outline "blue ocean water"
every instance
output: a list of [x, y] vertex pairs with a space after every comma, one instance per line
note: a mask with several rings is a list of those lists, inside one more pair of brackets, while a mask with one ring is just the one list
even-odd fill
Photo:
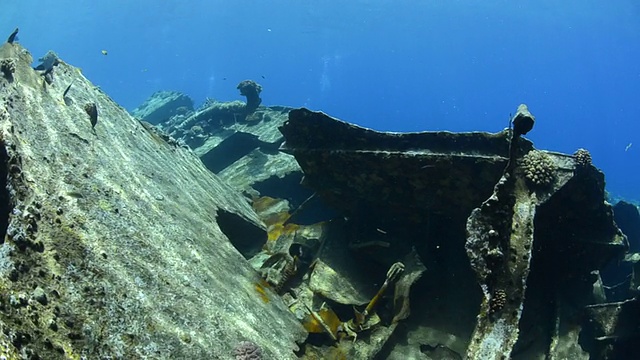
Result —
[[0, 6], [0, 30], [8, 36], [16, 26], [20, 27], [20, 43], [31, 51], [35, 59], [52, 49], [65, 61], [83, 69], [84, 74], [124, 107], [132, 110], [156, 90], [184, 91], [198, 103], [209, 97], [221, 100], [242, 99], [235, 87], [243, 79], [253, 79], [263, 85], [263, 105], [305, 106], [373, 129], [399, 131], [451, 130], [456, 131], [498, 131], [507, 126], [510, 115], [520, 103], [526, 103], [538, 121], [529, 136], [538, 148], [572, 153], [579, 148], [590, 149], [595, 165], [605, 171], [609, 193], [631, 200], [640, 200], [640, 27], [640, 3], [634, 0], [498, 1], [447, 0], [314, 1], [200, 0], [112, 0], [108, 1], [60, 0], [50, 4], [37, 0], [3, 0]]

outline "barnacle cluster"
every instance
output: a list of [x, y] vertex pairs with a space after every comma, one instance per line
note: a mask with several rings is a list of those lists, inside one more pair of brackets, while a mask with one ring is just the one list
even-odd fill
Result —
[[499, 290], [496, 290], [491, 298], [489, 305], [489, 312], [492, 314], [497, 312], [503, 309], [506, 304], [507, 299], [507, 295], [505, 291], [501, 289], [497, 289]]
[[592, 163], [592, 159], [590, 154], [588, 150], [580, 148], [573, 155], [575, 160], [576, 168], [585, 168], [591, 165]]
[[522, 164], [525, 172], [525, 176], [528, 181], [535, 186], [542, 187], [550, 185], [554, 181], [556, 168], [555, 164], [549, 155], [541, 151], [533, 150], [524, 156]]
[[6, 77], [10, 77], [16, 70], [16, 63], [15, 59], [11, 58], [5, 58], [0, 60], [0, 71], [4, 73]]

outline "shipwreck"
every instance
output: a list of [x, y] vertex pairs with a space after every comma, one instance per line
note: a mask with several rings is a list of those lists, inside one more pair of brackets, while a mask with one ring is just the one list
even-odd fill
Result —
[[107, 358], [373, 359], [626, 359], [640, 336], [637, 266], [640, 261], [640, 217], [636, 206], [622, 202], [614, 206], [607, 201], [604, 175], [593, 163], [587, 149], [565, 154], [535, 148], [524, 136], [535, 129], [535, 116], [520, 104], [509, 128], [496, 132], [447, 132], [389, 133], [363, 128], [308, 109], [263, 105], [259, 95], [264, 89], [252, 80], [237, 86], [247, 101], [223, 102], [209, 100], [196, 109], [187, 95], [160, 91], [130, 115], [77, 70], [49, 52], [34, 69], [30, 53], [15, 42], [0, 47], [0, 156], [2, 163], [0, 274], [0, 353], [6, 359]]

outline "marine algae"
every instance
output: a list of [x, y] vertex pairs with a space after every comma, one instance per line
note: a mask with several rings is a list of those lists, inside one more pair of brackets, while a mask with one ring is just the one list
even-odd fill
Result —
[[265, 304], [270, 302], [270, 298], [267, 292], [266, 288], [270, 287], [269, 286], [268, 282], [266, 280], [262, 279], [258, 282], [254, 283], [254, 288], [260, 297], [261, 299]]

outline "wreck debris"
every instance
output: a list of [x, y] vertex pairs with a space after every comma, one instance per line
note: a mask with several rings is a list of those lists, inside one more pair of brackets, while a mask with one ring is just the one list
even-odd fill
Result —
[[513, 130], [515, 138], [525, 135], [533, 128], [535, 121], [535, 117], [529, 112], [528, 107], [524, 104], [519, 104], [516, 114], [512, 121], [513, 125]]
[[374, 308], [378, 303], [383, 294], [385, 293], [389, 285], [397, 280], [400, 275], [404, 272], [405, 266], [400, 262], [395, 262], [389, 269], [386, 275], [385, 281], [376, 294], [370, 301], [363, 312], [359, 312], [355, 309], [355, 316], [352, 322], [349, 323], [349, 328], [354, 332], [358, 332], [363, 330], [363, 325], [367, 320]]
[[[424, 222], [424, 215], [434, 212], [453, 214], [467, 217], [470, 211], [490, 195], [507, 162], [509, 135], [507, 131], [494, 134], [476, 132], [455, 134], [446, 132], [429, 132], [409, 134], [386, 134], [363, 128], [334, 119], [321, 112], [314, 112], [303, 108], [289, 111], [289, 120], [280, 129], [287, 141], [280, 146], [283, 152], [294, 155], [305, 175], [303, 184], [318, 192], [318, 197], [347, 217], [365, 217], [379, 228], [389, 230], [384, 224], [389, 221], [389, 214], [393, 213], [397, 218], [412, 222]], [[460, 156], [467, 151], [473, 152], [474, 156]], [[524, 149], [531, 144], [527, 141]]]
[[50, 68], [49, 68], [42, 73], [41, 72], [41, 76], [43, 76], [43, 87], [46, 87], [45, 83], [46, 84], [51, 85], [53, 82], [53, 67], [52, 67]]
[[39, 65], [35, 67], [35, 70], [47, 72], [47, 71], [51, 71], [53, 67], [54, 67], [60, 63], [60, 60], [58, 56], [55, 52], [50, 50], [42, 57], [37, 60], [41, 62], [40, 63]]
[[[305, 173], [304, 182], [324, 200], [328, 199], [351, 222], [367, 220], [371, 236], [363, 236], [354, 243], [351, 238], [342, 240], [350, 255], [336, 261], [323, 254], [314, 258], [311, 275], [288, 287], [284, 297], [296, 303], [291, 309], [311, 333], [328, 333], [330, 338], [335, 339], [338, 320], [331, 307], [348, 306], [355, 300], [365, 301], [355, 305], [363, 309], [378, 287], [372, 286], [374, 292], [354, 291], [357, 296], [348, 293], [347, 286], [359, 282], [342, 280], [356, 270], [339, 266], [341, 262], [354, 262], [353, 252], [371, 261], [373, 253], [384, 254], [375, 260], [388, 260], [410, 231], [407, 224], [422, 224], [433, 219], [435, 213], [455, 214], [462, 219], [459, 223], [447, 222], [446, 227], [463, 227], [470, 212], [479, 206], [482, 210], [469, 226], [468, 235], [475, 231], [477, 242], [465, 242], [464, 227], [457, 238], [447, 239], [461, 254], [462, 259], [454, 266], [472, 264], [475, 274], [468, 271], [464, 285], [459, 283], [460, 275], [447, 278], [446, 283], [454, 282], [469, 299], [463, 302], [438, 288], [437, 296], [443, 301], [472, 308], [464, 331], [436, 329], [445, 337], [457, 338], [456, 355], [464, 354], [473, 326], [477, 327], [471, 354], [493, 356], [492, 350], [511, 352], [515, 359], [524, 351], [537, 354], [528, 341], [532, 336], [531, 327], [548, 329], [540, 342], [545, 352], [557, 354], [571, 344], [581, 325], [567, 322], [582, 306], [571, 308], [563, 294], [552, 293], [544, 288], [575, 284], [579, 278], [599, 268], [598, 264], [620, 250], [619, 237], [612, 235], [614, 227], [599, 226], [610, 222], [600, 189], [603, 177], [593, 166], [580, 174], [574, 173], [578, 165], [572, 156], [543, 152], [553, 169], [553, 180], [545, 187], [539, 188], [525, 175], [524, 156], [533, 151], [532, 143], [520, 136], [531, 130], [535, 119], [522, 105], [513, 120], [514, 131], [495, 134], [462, 134], [440, 133], [390, 135], [348, 125], [305, 109], [291, 111], [290, 122], [282, 126], [287, 136], [283, 149], [295, 155]], [[291, 223], [291, 216], [273, 213], [274, 221], [265, 221], [270, 228], [266, 248], [273, 269], [285, 280], [289, 261], [286, 250], [295, 248], [291, 243], [306, 227]], [[392, 330], [396, 320], [389, 322], [388, 307], [380, 306], [380, 320], [363, 341], [361, 333], [357, 342], [339, 341], [334, 348], [362, 349], [381, 330]], [[441, 244], [425, 234], [418, 243], [426, 243], [425, 257], [449, 257], [442, 254]], [[396, 292], [412, 272], [408, 263], [403, 259], [405, 274], [396, 281]], [[526, 316], [541, 309], [537, 297], [545, 298], [544, 315], [532, 320]], [[437, 323], [431, 318], [422, 325], [425, 336], [432, 335]], [[401, 311], [399, 318], [412, 322], [421, 316]], [[416, 304], [423, 315], [436, 300]], [[579, 269], [557, 267], [569, 258]], [[206, 130], [209, 123], [197, 120], [184, 127], [201, 126]], [[446, 341], [419, 345], [440, 349]], [[336, 253], [336, 244], [328, 240], [327, 252]], [[478, 324], [474, 309], [483, 299]], [[315, 300], [324, 297], [328, 299], [318, 310]], [[582, 226], [586, 229], [596, 230], [573, 234], [575, 228]], [[214, 121], [222, 126], [224, 117], [216, 115]], [[393, 307], [403, 300], [394, 294]], [[512, 167], [504, 168], [508, 158], [512, 159]], [[351, 358], [366, 358], [344, 351]], [[576, 193], [587, 200], [576, 201]], [[465, 257], [465, 249], [476, 255]], [[409, 291], [406, 287], [403, 291], [407, 300]], [[248, 124], [233, 124], [234, 129]], [[213, 113], [202, 113], [201, 119]], [[300, 254], [296, 249], [288, 255]], [[456, 314], [465, 310], [458, 306]], [[404, 236], [397, 236], [400, 227]], [[243, 114], [240, 107], [234, 113]], [[433, 261], [426, 263], [431, 269]]]
[[[193, 114], [194, 108], [193, 100], [186, 94], [174, 91], [156, 91], [140, 105], [132, 111], [132, 115], [154, 125], [167, 121], [175, 116], [175, 122], [182, 122], [188, 116]], [[195, 124], [189, 126], [190, 129]]]
[[[564, 304], [567, 297], [579, 297], [583, 303], [592, 295], [591, 284], [578, 285], [576, 279], [588, 279], [590, 273], [623, 249], [624, 238], [612, 221], [611, 211], [604, 203], [604, 183], [596, 169], [578, 174], [573, 172], [575, 165], [569, 156], [532, 150], [520, 161], [512, 157], [513, 167], [508, 166], [494, 190], [494, 194], [472, 213], [467, 222], [467, 234], [466, 251], [484, 295], [484, 299], [473, 336], [466, 354], [467, 358], [500, 359], [511, 355], [518, 339], [523, 339], [522, 324], [540, 321], [540, 316], [530, 314], [523, 320], [529, 308], [547, 308], [548, 315], [565, 327], [580, 328], [570, 316], [575, 309], [549, 306], [548, 298], [535, 292], [527, 298], [529, 306], [525, 306], [525, 291], [545, 292], [545, 287], [559, 286], [545, 284], [541, 281], [565, 281], [564, 276], [571, 277], [577, 289], [586, 289], [578, 296], [575, 289], [566, 293], [555, 291], [548, 295], [554, 299], [552, 304]], [[558, 338], [549, 333], [548, 353], [556, 349], [579, 348], [574, 332], [568, 332], [564, 338]], [[549, 271], [550, 265], [565, 262], [560, 256], [579, 249], [583, 252], [581, 263], [565, 268], [558, 264], [557, 274], [540, 275]], [[574, 227], [582, 227], [581, 222], [587, 222], [597, 235], [578, 234]], [[581, 191], [584, 204], [567, 195], [576, 191]], [[518, 143], [512, 142], [511, 155], [518, 156]], [[535, 255], [545, 260], [532, 261], [533, 249], [537, 249]], [[544, 269], [531, 266], [541, 262]], [[593, 254], [600, 258], [591, 258], [585, 254]]]
[[[257, 276], [232, 247], [211, 211], [225, 209], [237, 215], [240, 234], [246, 234], [245, 228], [252, 227], [265, 236], [263, 226], [242, 195], [211, 174], [191, 152], [183, 149], [170, 149], [148, 136], [136, 120], [103, 93], [92, 91], [92, 87], [73, 66], [62, 63], [54, 70], [58, 87], [55, 93], [40, 91], [42, 79], [39, 73], [30, 70], [31, 57], [18, 43], [0, 46], [0, 58], [15, 58], [18, 62], [17, 83], [7, 87], [5, 78], [0, 78], [2, 90], [0, 108], [6, 107], [11, 117], [2, 124], [6, 188], [3, 197], [3, 222], [7, 236], [2, 247], [2, 327], [7, 332], [0, 337], [0, 354], [13, 359], [24, 357], [47, 359], [70, 357], [102, 358], [117, 354], [122, 358], [166, 357], [200, 359], [231, 357], [234, 345], [240, 340], [249, 340], [261, 347], [263, 357], [271, 359], [293, 359], [297, 341], [305, 340], [306, 331], [282, 303], [273, 300], [268, 304], [252, 290]], [[88, 131], [84, 105], [94, 101], [99, 112], [103, 138], [88, 152], [79, 147], [87, 143], [81, 133]], [[78, 107], [60, 108], [61, 92], [73, 79], [84, 86], [78, 90]], [[136, 184], [144, 184], [145, 198], [130, 199], [122, 195], [136, 192]], [[185, 208], [210, 209], [189, 215], [179, 210]], [[165, 266], [149, 259], [171, 259], [171, 265]], [[150, 300], [143, 308], [134, 293]], [[112, 151], [120, 147], [131, 149], [127, 155]], [[125, 228], [142, 230], [126, 234], [115, 230]], [[169, 194], [181, 187], [179, 201]], [[140, 170], [127, 174], [126, 165]], [[67, 276], [64, 269], [73, 269], [73, 275]], [[173, 166], [182, 171], [166, 171]], [[97, 334], [110, 334], [110, 339]]]
[[53, 82], [53, 71], [55, 66], [59, 65], [61, 61], [56, 53], [52, 51], [48, 51], [43, 57], [38, 60], [42, 63], [35, 67], [35, 70], [42, 71], [40, 74], [43, 78], [43, 88], [46, 88], [47, 84], [51, 85]]
[[284, 286], [295, 274], [297, 270], [297, 259], [287, 253], [276, 253], [266, 260], [259, 271], [263, 279], [273, 286], [275, 293], [280, 293]]
[[[471, 342], [467, 352], [467, 358], [498, 359], [510, 356], [517, 339], [519, 321], [521, 316], [533, 240], [534, 219], [539, 201], [534, 193], [528, 191], [524, 178], [515, 168], [520, 135], [530, 131], [533, 125], [533, 118], [524, 105], [520, 105], [513, 121], [514, 125], [512, 140], [510, 146], [510, 159], [502, 177], [495, 186], [494, 194], [479, 207], [473, 210], [467, 221], [467, 234], [466, 251], [484, 294], [484, 299]], [[510, 297], [510, 302], [501, 301], [504, 298]]]
[[342, 335], [343, 338], [351, 339], [355, 342], [359, 333], [369, 329], [381, 323], [380, 317], [373, 311], [391, 283], [396, 282], [400, 276], [405, 272], [405, 265], [401, 262], [397, 262], [392, 264], [387, 272], [385, 280], [383, 284], [375, 295], [368, 303], [364, 311], [360, 312], [354, 306], [354, 317], [341, 325], [338, 330]]
[[[457, 353], [471, 359], [497, 359], [524, 356], [532, 358], [551, 353], [553, 358], [584, 358], [585, 351], [578, 342], [585, 325], [579, 315], [587, 304], [604, 300], [601, 290], [594, 295], [594, 273], [626, 249], [624, 237], [613, 221], [611, 208], [604, 200], [604, 176], [595, 167], [589, 166], [578, 172], [576, 159], [570, 155], [534, 150], [532, 142], [520, 136], [532, 130], [535, 119], [523, 104], [513, 118], [514, 130], [496, 134], [457, 134], [445, 133], [385, 134], [344, 123], [317, 112], [301, 109], [291, 110], [288, 121], [281, 128], [286, 140], [281, 149], [295, 156], [304, 172], [304, 183], [353, 223], [363, 224], [355, 228], [356, 244], [379, 244], [382, 240], [386, 246], [357, 246], [352, 239], [343, 239], [351, 251], [380, 260], [387, 260], [412, 231], [428, 229], [426, 222], [451, 216], [461, 219], [460, 224], [450, 221], [438, 228], [466, 226], [466, 234], [455, 235], [463, 239], [447, 239], [452, 248], [460, 247], [468, 256], [454, 267], [469, 262], [474, 273], [465, 274], [465, 288], [454, 294], [470, 294], [471, 303], [456, 300], [451, 293], [439, 292], [437, 296], [470, 308], [480, 303], [479, 315], [472, 310], [468, 320], [470, 327], [445, 333], [458, 339]], [[342, 279], [355, 268], [341, 265], [350, 258], [337, 259], [336, 245], [331, 239], [326, 246], [332, 252], [322, 251], [310, 277], [309, 289], [339, 304], [350, 305], [361, 296], [345, 298], [345, 285], [353, 284]], [[442, 241], [434, 243], [435, 230], [404, 245], [428, 243], [422, 251], [428, 268], [439, 266], [428, 257], [448, 259], [441, 251]], [[422, 323], [411, 315], [406, 322], [416, 321], [426, 328], [436, 326], [436, 322]], [[370, 334], [374, 335], [378, 329], [392, 329], [384, 319]], [[351, 349], [362, 349], [364, 342], [357, 340]], [[410, 274], [409, 265], [406, 269], [398, 284]], [[427, 300], [419, 310], [423, 313], [430, 306]], [[475, 181], [464, 184], [460, 181], [470, 177]], [[460, 282], [460, 276], [450, 281]]]
[[240, 90], [240, 94], [246, 97], [246, 102], [245, 111], [247, 115], [252, 114], [258, 107], [261, 103], [262, 99], [258, 96], [262, 90], [262, 86], [258, 84], [252, 80], [244, 80], [238, 84], [237, 89]]
[[352, 339], [354, 344], [358, 338], [358, 334], [363, 331], [370, 330], [381, 323], [380, 317], [375, 313], [370, 314], [366, 318], [361, 315], [357, 310], [354, 309], [355, 317], [346, 322], [342, 323], [338, 330], [340, 335], [340, 339]]
[[590, 320], [591, 330], [595, 338], [596, 344], [592, 358], [603, 359], [627, 359], [629, 355], [637, 351], [637, 338], [640, 334], [637, 324], [637, 320], [640, 316], [640, 300], [636, 298], [623, 301], [611, 303], [590, 305], [585, 308]]
[[393, 311], [394, 315], [391, 323], [394, 324], [400, 321], [408, 318], [411, 312], [410, 305], [410, 292], [415, 284], [422, 276], [426, 269], [414, 247], [402, 260], [405, 267], [403, 274], [400, 278], [395, 281], [395, 285], [393, 297]]
[[335, 313], [326, 307], [326, 303], [322, 304], [319, 312], [315, 312], [305, 303], [304, 305], [310, 316], [311, 322], [307, 321], [305, 324], [305, 329], [310, 332], [314, 332], [318, 333], [319, 331], [314, 331], [314, 327], [317, 327], [319, 325], [323, 332], [330, 336], [333, 341], [338, 341], [338, 332], [341, 328], [341, 324], [339, 319]]
[[513, 170], [515, 163], [516, 152], [518, 148], [520, 137], [528, 132], [532, 129], [535, 122], [535, 117], [529, 112], [528, 107], [524, 104], [520, 104], [515, 115], [509, 125], [513, 124], [513, 129], [511, 129], [511, 137], [509, 143], [509, 158], [505, 172], [509, 172]]
[[355, 288], [351, 278], [355, 275], [347, 272], [348, 270], [333, 267], [321, 258], [315, 261], [309, 277], [308, 285], [310, 290], [319, 295], [337, 303], [347, 305], [356, 305], [360, 306], [368, 303], [372, 292], [367, 292], [362, 284], [355, 284], [360, 286]]

